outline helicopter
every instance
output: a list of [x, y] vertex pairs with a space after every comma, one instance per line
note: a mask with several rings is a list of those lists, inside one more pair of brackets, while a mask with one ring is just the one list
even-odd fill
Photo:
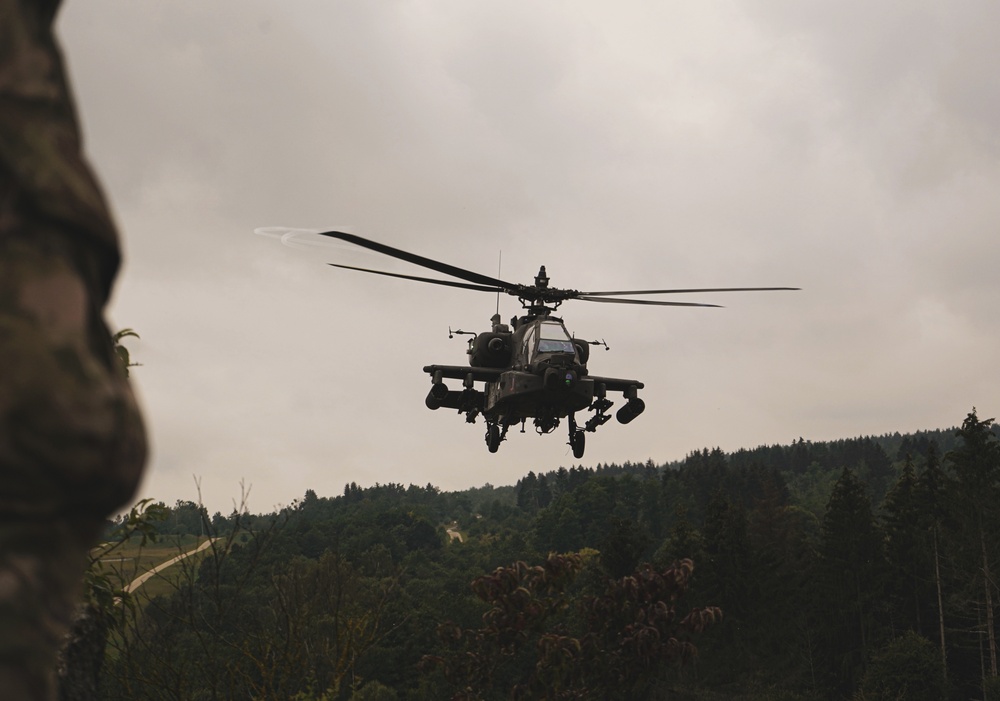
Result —
[[[428, 365], [423, 368], [432, 383], [424, 404], [431, 410], [447, 408], [464, 415], [467, 423], [475, 423], [480, 415], [486, 423], [485, 442], [490, 453], [496, 453], [511, 427], [520, 424], [522, 434], [530, 418], [538, 435], [552, 433], [565, 418], [568, 425], [568, 443], [576, 459], [583, 458], [587, 433], [594, 432], [612, 418], [610, 393], [621, 393], [623, 402], [614, 415], [620, 424], [628, 424], [644, 412], [645, 404], [637, 392], [645, 387], [640, 380], [592, 375], [588, 367], [590, 346], [608, 345], [603, 341], [586, 341], [572, 336], [555, 312], [567, 300], [625, 304], [690, 307], [721, 307], [717, 304], [636, 299], [631, 296], [694, 293], [799, 290], [794, 287], [749, 287], [594, 291], [589, 292], [551, 287], [545, 266], [541, 266], [531, 285], [513, 283], [431, 259], [349, 233], [338, 231], [314, 231], [318, 235], [339, 240], [455, 278], [444, 280], [331, 263], [332, 267], [457, 288], [515, 296], [525, 312], [512, 318], [510, 324], [502, 323], [499, 312], [492, 317], [490, 332], [449, 331], [449, 336], [468, 335], [468, 365]], [[576, 414], [585, 410], [592, 414], [580, 425]], [[444, 380], [459, 380], [462, 388], [450, 388]]]

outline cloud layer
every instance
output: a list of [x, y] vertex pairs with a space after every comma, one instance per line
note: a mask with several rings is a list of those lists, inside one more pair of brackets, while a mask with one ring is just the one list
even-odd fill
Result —
[[513, 434], [497, 455], [486, 454], [482, 425], [423, 408], [423, 364], [463, 362], [463, 342], [447, 339], [447, 327], [484, 329], [497, 303], [492, 297], [335, 270], [326, 261], [400, 270], [395, 262], [341, 249], [293, 250], [251, 232], [260, 226], [338, 227], [456, 265], [527, 282], [543, 263], [556, 286], [590, 289], [797, 284], [803, 292], [712, 297], [723, 310], [676, 310], [576, 303], [563, 308], [568, 327], [583, 338], [605, 338], [613, 350], [594, 352], [593, 370], [643, 379], [648, 412], [627, 427], [610, 424], [589, 439], [585, 463], [680, 459], [691, 450], [916, 430], [957, 424], [974, 404], [988, 416], [998, 397], [1000, 210], [1000, 83], [994, 75], [1000, 52], [991, 34], [1000, 10], [977, 2], [807, 5], [795, 2], [616, 3], [576, 2], [267, 2], [256, 0], [114, 2], [67, 2], [59, 22], [92, 158], [117, 212], [128, 255], [110, 316], [143, 336], [132, 349], [155, 448], [145, 492], [159, 499], [195, 498], [194, 474], [210, 509], [228, 511], [242, 481], [252, 486], [251, 508], [264, 511], [305, 493], [337, 494], [346, 482], [432, 483], [447, 489], [514, 482], [522, 474], [573, 463], [561, 429], [547, 439]]

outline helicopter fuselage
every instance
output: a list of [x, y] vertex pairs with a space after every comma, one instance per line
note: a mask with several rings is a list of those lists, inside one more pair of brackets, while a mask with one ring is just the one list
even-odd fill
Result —
[[[548, 433], [558, 426], [561, 419], [569, 417], [571, 442], [575, 453], [582, 455], [582, 431], [593, 431], [611, 417], [604, 412], [614, 404], [606, 398], [608, 391], [621, 391], [628, 401], [618, 414], [619, 422], [628, 423], [644, 409], [636, 394], [644, 385], [636, 380], [590, 376], [587, 366], [589, 343], [571, 337], [560, 319], [544, 313], [513, 319], [513, 332], [495, 316], [492, 332], [476, 334], [469, 342], [469, 366], [430, 365], [423, 368], [431, 376], [432, 386], [426, 402], [429, 409], [448, 407], [465, 414], [470, 423], [480, 414], [487, 422], [487, 444], [493, 452], [504, 438], [508, 427], [532, 419], [537, 433]], [[588, 408], [596, 413], [582, 428], [577, 428], [574, 414]], [[452, 390], [443, 385], [445, 379], [462, 379], [464, 390]], [[476, 382], [484, 383], [482, 391], [475, 388]]]
[[[341, 231], [319, 231], [315, 234], [343, 241], [454, 278], [438, 279], [329, 262], [334, 267], [446, 287], [498, 294], [514, 295], [528, 313], [512, 320], [511, 326], [500, 323], [499, 313], [493, 317], [492, 331], [471, 335], [468, 366], [428, 365], [423, 368], [431, 377], [431, 389], [425, 402], [429, 409], [456, 408], [471, 424], [481, 414], [487, 423], [486, 441], [490, 452], [496, 452], [510, 426], [531, 419], [537, 432], [550, 433], [564, 417], [569, 421], [569, 443], [576, 458], [583, 456], [585, 432], [592, 432], [612, 418], [606, 411], [614, 404], [607, 396], [608, 392], [621, 392], [625, 401], [615, 414], [620, 423], [628, 423], [644, 411], [644, 402], [636, 395], [644, 384], [635, 380], [593, 376], [588, 371], [589, 346], [607, 344], [582, 341], [569, 335], [560, 319], [550, 314], [568, 300], [621, 304], [681, 307], [719, 307], [711, 303], [641, 299], [636, 296], [787, 290], [800, 289], [789, 287], [730, 287], [589, 291], [552, 287], [543, 265], [531, 285], [519, 284], [465, 269]], [[576, 424], [575, 413], [584, 409], [594, 412], [581, 428]], [[443, 382], [447, 379], [461, 380], [463, 389], [451, 389]], [[476, 382], [484, 383], [483, 389], [476, 389]], [[273, 235], [270, 228], [259, 232]]]

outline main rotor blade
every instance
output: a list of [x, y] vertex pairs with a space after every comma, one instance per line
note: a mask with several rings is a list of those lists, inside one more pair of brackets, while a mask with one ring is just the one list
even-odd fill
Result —
[[494, 292], [498, 287], [505, 291], [518, 287], [514, 284], [414, 254], [351, 234], [337, 231], [317, 232], [321, 235], [342, 240], [398, 259], [473, 283], [492, 286]]
[[710, 307], [721, 308], [722, 305], [702, 303], [673, 302], [649, 300], [627, 299], [598, 297], [585, 295], [572, 298], [588, 301], [607, 303], [647, 305], [666, 306], [699, 307]]
[[645, 290], [607, 291], [589, 292], [584, 292], [580, 294], [595, 296], [636, 295], [653, 294], [674, 294], [695, 293], [718, 292], [737, 292], [760, 291], [799, 290], [802, 288], [792, 287], [742, 287], [738, 288], [732, 287], [730, 288], [693, 288], [679, 289]]
[[495, 293], [501, 291], [499, 288], [452, 281], [434, 279], [375, 270], [333, 263], [329, 263], [330, 266], [380, 275], [422, 282], [440, 285]]

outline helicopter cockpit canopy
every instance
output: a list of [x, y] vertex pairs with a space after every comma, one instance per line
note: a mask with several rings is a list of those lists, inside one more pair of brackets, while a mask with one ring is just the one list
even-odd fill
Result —
[[569, 335], [561, 323], [553, 321], [544, 321], [538, 325], [540, 330], [537, 353], [566, 353], [571, 354], [575, 353], [575, 347]]

